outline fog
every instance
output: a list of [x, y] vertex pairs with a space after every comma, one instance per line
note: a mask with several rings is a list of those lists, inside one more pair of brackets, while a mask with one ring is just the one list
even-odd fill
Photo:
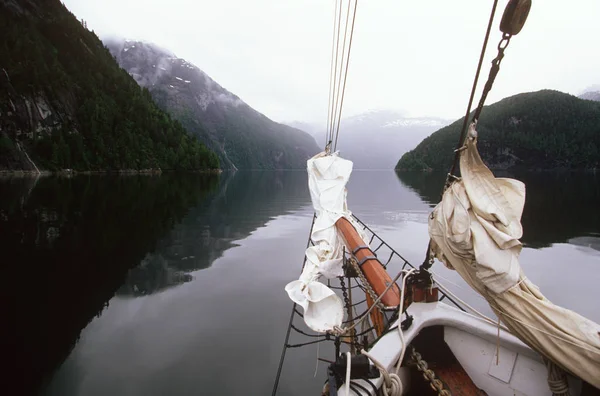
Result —
[[[277, 121], [326, 122], [334, 1], [318, 0], [169, 0], [64, 0], [67, 7], [101, 37], [116, 36], [153, 42], [196, 65], [219, 83], [256, 109]], [[466, 0], [456, 1], [430, 0], [415, 2], [391, 0], [360, 1], [358, 5], [355, 30], [344, 105], [344, 117], [372, 109], [400, 109], [412, 116], [434, 116], [455, 119], [464, 113], [492, 4], [491, 0]], [[533, 1], [532, 9], [523, 31], [511, 40], [488, 104], [517, 93], [549, 88], [578, 95], [589, 86], [600, 83], [600, 52], [597, 47], [600, 36], [600, 0], [580, 0], [568, 2], [556, 0]], [[507, 0], [500, 0], [480, 81], [482, 87], [501, 35], [498, 25]]]

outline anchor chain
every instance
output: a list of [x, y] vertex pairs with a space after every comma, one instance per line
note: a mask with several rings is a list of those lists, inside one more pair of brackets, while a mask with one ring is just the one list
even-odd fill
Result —
[[438, 396], [452, 396], [451, 392], [441, 380], [435, 375], [434, 371], [428, 368], [428, 364], [416, 350], [412, 347], [411, 357], [412, 361], [416, 364], [418, 370], [423, 373], [423, 377], [429, 382], [432, 389], [437, 392]]
[[[348, 312], [348, 316], [351, 318], [352, 302], [348, 294], [348, 289], [345, 284], [344, 277], [340, 277], [339, 279], [342, 292], [345, 306]], [[360, 349], [360, 345], [356, 336], [356, 332], [353, 328], [350, 335], [351, 341], [351, 351], [354, 355], [355, 350]], [[348, 287], [351, 287], [350, 280]]]

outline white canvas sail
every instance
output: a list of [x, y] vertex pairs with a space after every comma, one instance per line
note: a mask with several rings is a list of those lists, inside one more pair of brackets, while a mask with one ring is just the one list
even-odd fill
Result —
[[343, 217], [354, 223], [346, 202], [346, 186], [352, 171], [353, 163], [340, 157], [337, 153], [331, 154], [322, 152], [307, 161], [308, 180], [311, 197], [316, 216], [311, 235], [311, 239], [315, 244], [306, 249], [306, 262], [300, 278], [287, 284], [285, 289], [291, 300], [304, 308], [304, 319], [307, 325], [316, 332], [323, 332], [330, 331], [342, 324], [344, 313], [342, 300], [329, 288], [317, 280], [321, 277], [332, 278], [344, 275], [342, 265], [344, 244], [335, 226], [336, 221]]
[[449, 267], [455, 269], [473, 289], [486, 298], [495, 313], [513, 334], [557, 365], [595, 386], [600, 388], [600, 325], [589, 320], [574, 312], [557, 306], [545, 298], [537, 287], [526, 278], [519, 264], [522, 230], [520, 220], [525, 200], [525, 186], [517, 180], [496, 178], [482, 161], [477, 150], [475, 126], [471, 125], [465, 148], [460, 155], [461, 180], [454, 182], [445, 192], [441, 202], [437, 205], [429, 219], [429, 231], [435, 256]]

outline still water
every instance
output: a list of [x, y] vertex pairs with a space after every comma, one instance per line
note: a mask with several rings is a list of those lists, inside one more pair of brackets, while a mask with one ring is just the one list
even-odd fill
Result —
[[[4, 356], [11, 363], [6, 378], [26, 392], [47, 395], [270, 395], [291, 308], [283, 286], [298, 276], [312, 216], [305, 172], [239, 172], [220, 175], [183, 175], [17, 179], [0, 179], [0, 244], [3, 259], [2, 300], [6, 336], [2, 337]], [[527, 200], [523, 218], [525, 247], [520, 258], [525, 272], [551, 300], [600, 322], [596, 292], [600, 279], [600, 177], [591, 174], [512, 174], [527, 183]], [[444, 175], [399, 174], [389, 171], [355, 171], [348, 187], [349, 208], [412, 262], [421, 263], [427, 243], [427, 215], [438, 198]], [[314, 345], [288, 351], [279, 389], [279, 395], [317, 395], [325, 379], [323, 363], [314, 377], [317, 353], [330, 359], [331, 349]], [[433, 269], [448, 287], [484, 311], [486, 307], [457, 276], [437, 263]]]

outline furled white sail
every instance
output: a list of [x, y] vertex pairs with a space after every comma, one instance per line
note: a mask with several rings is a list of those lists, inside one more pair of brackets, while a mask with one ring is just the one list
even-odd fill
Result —
[[544, 297], [536, 286], [526, 278], [519, 264], [522, 230], [520, 221], [525, 199], [525, 186], [521, 182], [511, 179], [495, 178], [482, 161], [477, 150], [475, 126], [471, 124], [465, 150], [460, 153], [461, 179], [453, 183], [445, 192], [441, 202], [437, 205], [429, 219], [429, 231], [435, 256], [449, 267], [455, 269], [473, 289], [485, 297], [491, 307], [508, 329], [523, 341], [556, 364], [600, 389], [600, 326], [572, 311], [556, 306]]
[[324, 332], [332, 330], [337, 326], [341, 326], [344, 314], [343, 304], [339, 297], [329, 288], [317, 280], [322, 276], [332, 278], [343, 275], [342, 265], [344, 244], [338, 233], [335, 224], [338, 219], [343, 217], [354, 223], [346, 202], [346, 186], [352, 171], [353, 163], [338, 156], [337, 153], [329, 154], [322, 152], [307, 161], [309, 188], [316, 216], [311, 235], [314, 245], [306, 248], [306, 262], [300, 278], [287, 284], [285, 288], [290, 298], [304, 309], [304, 320], [309, 327], [318, 332]]

